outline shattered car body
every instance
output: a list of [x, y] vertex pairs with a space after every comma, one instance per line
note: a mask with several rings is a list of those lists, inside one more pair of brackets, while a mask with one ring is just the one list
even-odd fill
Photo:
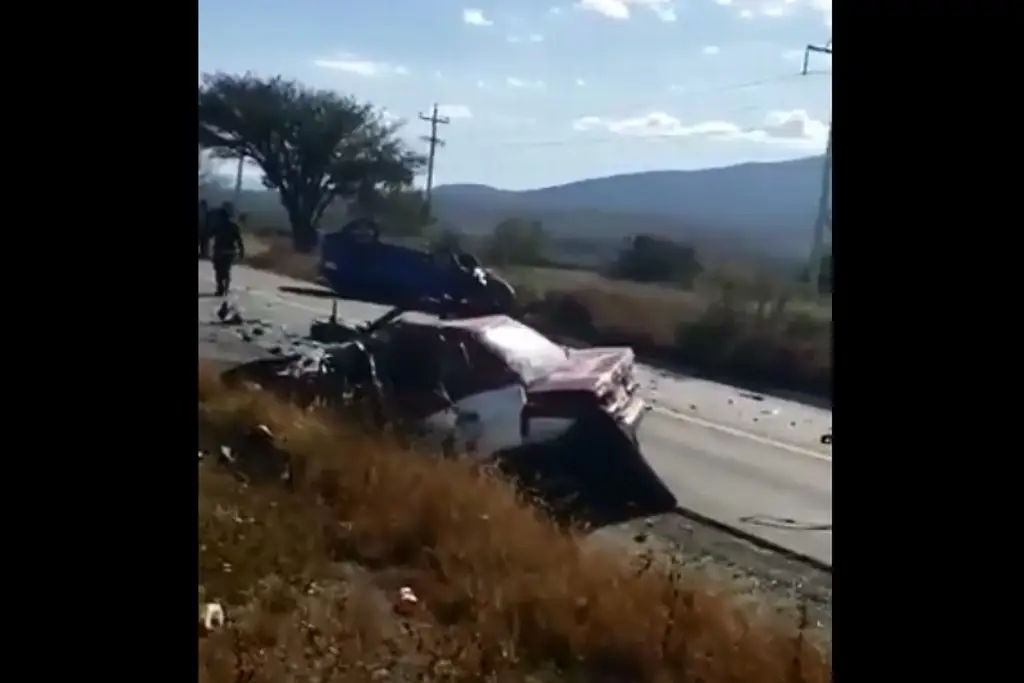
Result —
[[396, 310], [358, 329], [355, 340], [346, 343], [320, 346], [314, 351], [254, 363], [230, 371], [307, 403], [313, 401], [364, 406], [378, 426], [399, 424], [419, 441], [447, 453], [465, 453], [480, 460], [493, 461], [557, 505], [568, 501], [588, 507], [588, 514], [614, 500], [631, 507], [664, 511], [675, 506], [675, 499], [641, 455], [636, 432], [649, 408], [634, 376], [634, 353], [626, 347], [571, 349], [560, 346], [524, 324], [502, 315], [446, 320]]
[[433, 308], [460, 309], [467, 314], [502, 313], [511, 311], [515, 303], [515, 292], [511, 285], [479, 264], [471, 254], [441, 249], [432, 252], [380, 241], [380, 227], [369, 219], [357, 219], [345, 225], [338, 231], [324, 236], [321, 251], [320, 276], [323, 282], [342, 297], [384, 304], [429, 310]]

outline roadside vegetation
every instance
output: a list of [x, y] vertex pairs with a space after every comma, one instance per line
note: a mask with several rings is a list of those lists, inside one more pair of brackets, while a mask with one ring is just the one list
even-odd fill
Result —
[[[583, 536], [557, 528], [501, 478], [476, 465], [407, 452], [322, 413], [301, 411], [258, 390], [224, 387], [213, 366], [199, 364], [199, 482], [199, 612], [212, 602], [223, 608], [226, 623], [199, 631], [199, 680], [206, 683], [304, 681], [595, 681], [739, 683], [823, 683], [831, 679], [831, 658], [800, 630], [799, 616], [752, 612], [729, 599], [727, 586], [712, 585], [682, 569], [585, 542]], [[249, 477], [216, 461], [221, 446], [228, 446], [236, 462], [245, 462], [245, 436], [262, 424], [270, 429], [278, 452], [287, 454], [296, 473], [290, 485]]]

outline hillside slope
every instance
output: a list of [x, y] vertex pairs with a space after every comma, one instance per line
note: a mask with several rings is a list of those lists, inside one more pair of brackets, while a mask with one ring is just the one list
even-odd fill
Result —
[[[823, 158], [819, 156], [780, 162], [741, 164], [727, 167], [689, 171], [654, 171], [583, 180], [564, 185], [524, 191], [505, 191], [481, 185], [449, 185], [436, 188], [437, 213], [526, 213], [541, 218], [551, 213], [561, 227], [551, 229], [566, 236], [587, 236], [600, 239], [620, 239], [637, 231], [637, 224], [643, 222], [645, 232], [747, 248], [776, 256], [803, 256], [817, 209]], [[604, 214], [607, 220], [583, 221], [575, 228], [557, 217], [583, 218], [582, 213]]]

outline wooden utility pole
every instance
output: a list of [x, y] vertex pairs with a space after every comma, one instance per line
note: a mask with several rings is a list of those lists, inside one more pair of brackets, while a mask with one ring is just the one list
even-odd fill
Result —
[[431, 216], [432, 191], [436, 148], [445, 144], [437, 135], [439, 124], [447, 125], [451, 120], [447, 117], [440, 117], [438, 103], [434, 103], [430, 117], [420, 112], [419, 117], [431, 124], [430, 135], [420, 138], [429, 143], [426, 191], [424, 208], [425, 218]]
[[[818, 291], [820, 287], [820, 282], [825, 230], [831, 226], [832, 173], [833, 145], [831, 113], [830, 122], [819, 197], [819, 203], [814, 226], [810, 255], [809, 272], [809, 282], [814, 291]], [[818, 53], [832, 56], [832, 40], [830, 39], [824, 46], [806, 45], [802, 73], [807, 75], [809, 58], [811, 53]]]

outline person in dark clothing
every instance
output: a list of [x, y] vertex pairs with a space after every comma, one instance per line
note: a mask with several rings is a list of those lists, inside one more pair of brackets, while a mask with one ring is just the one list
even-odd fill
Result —
[[199, 258], [208, 258], [209, 254], [209, 242], [208, 219], [210, 210], [207, 201], [204, 199], [199, 201], [198, 210], [198, 236]]
[[230, 287], [231, 273], [231, 268], [236, 258], [244, 258], [244, 246], [241, 235], [240, 227], [234, 217], [233, 206], [226, 201], [220, 208], [210, 212], [208, 223], [212, 245], [212, 254], [211, 258], [214, 270], [216, 283], [216, 296], [226, 296]]

